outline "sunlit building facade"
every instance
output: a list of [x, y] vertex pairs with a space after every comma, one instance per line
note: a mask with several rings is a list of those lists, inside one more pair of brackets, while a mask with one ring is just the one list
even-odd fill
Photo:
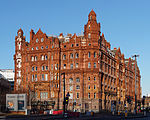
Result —
[[[112, 49], [110, 44], [105, 38], [103, 32], [101, 35], [100, 27], [101, 29], [100, 23], [97, 23], [96, 16], [95, 12], [92, 10], [88, 16], [88, 21], [84, 28], [84, 35], [68, 34], [65, 37], [62, 33], [58, 36], [48, 36], [39, 29], [37, 33], [31, 30], [30, 35], [30, 42], [26, 42], [22, 29], [19, 29], [15, 38], [15, 53], [14, 57], [15, 65], [15, 91], [25, 92], [28, 94], [30, 89], [34, 94], [34, 101], [55, 101], [55, 105], [54, 108], [62, 109], [63, 105], [63, 86], [64, 86], [62, 78], [61, 73], [65, 73], [65, 82], [66, 94], [68, 91], [70, 95], [69, 99], [68, 110], [76, 110], [82, 112], [89, 111], [94, 110], [92, 111], [98, 112], [103, 109], [107, 110], [111, 110], [112, 105], [115, 104], [115, 110], [123, 110], [125, 103], [128, 108], [133, 110], [134, 106], [135, 88], [135, 63], [136, 65], [136, 85], [137, 101], [141, 102], [141, 90], [140, 79], [141, 81], [140, 71], [136, 62], [132, 58], [126, 59], [121, 52], [120, 48], [116, 48]], [[127, 100], [128, 95], [132, 100], [132, 105], [128, 105]]]

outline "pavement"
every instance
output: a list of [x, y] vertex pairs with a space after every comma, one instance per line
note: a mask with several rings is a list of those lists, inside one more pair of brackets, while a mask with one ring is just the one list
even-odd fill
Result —
[[81, 114], [80, 117], [62, 118], [64, 117], [61, 115], [57, 116], [59, 115], [19, 115], [8, 113], [0, 113], [0, 120], [6, 120], [4, 119], [11, 120], [47, 120], [54, 119], [52, 120], [58, 119], [56, 120], [61, 119], [61, 120], [64, 119], [79, 120], [122, 120], [135, 119], [144, 120], [142, 119], [150, 120], [150, 113], [147, 114], [147, 116], [145, 116], [142, 114], [133, 115], [135, 114], [128, 114], [128, 116], [126, 117], [123, 115], [117, 116], [119, 115], [112, 115], [111, 113], [107, 113], [103, 112], [105, 113], [94, 114], [94, 116], [88, 116], [84, 114]]

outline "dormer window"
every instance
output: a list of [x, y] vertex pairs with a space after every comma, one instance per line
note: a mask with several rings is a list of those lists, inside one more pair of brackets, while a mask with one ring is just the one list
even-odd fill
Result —
[[38, 37], [36, 40], [36, 43], [38, 43]]
[[45, 41], [43, 40], [45, 39], [41, 38], [41, 42]]

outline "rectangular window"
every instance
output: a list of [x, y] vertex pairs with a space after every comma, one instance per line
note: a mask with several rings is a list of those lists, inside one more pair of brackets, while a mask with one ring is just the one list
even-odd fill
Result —
[[73, 58], [73, 54], [71, 52], [70, 56], [71, 60]]
[[42, 66], [42, 70], [44, 70], [44, 66]]
[[73, 64], [71, 64], [70, 67], [70, 69], [73, 69]]
[[96, 89], [96, 85], [94, 85], [94, 89]]
[[35, 68], [35, 71], [37, 71], [37, 65]]
[[48, 66], [47, 67], [46, 65], [45, 70], [48, 70]]
[[91, 63], [89, 62], [88, 64], [88, 68], [91, 68]]
[[42, 74], [42, 80], [44, 80], [44, 74]]
[[45, 79], [47, 82], [48, 78], [48, 74], [45, 74]]
[[32, 71], [34, 71], [34, 67], [32, 67]]
[[53, 55], [51, 55], [51, 60], [53, 60]]
[[37, 81], [37, 74], [35, 74], [35, 81]]
[[51, 70], [53, 70], [53, 64], [51, 64]]
[[96, 63], [94, 63], [94, 68], [96, 68]]
[[32, 75], [32, 81], [34, 81], [34, 75]]
[[66, 69], [66, 64], [64, 64], [64, 69]]
[[90, 93], [88, 93], [88, 97], [90, 100]]
[[77, 93], [77, 98], [79, 98], [79, 93]]
[[89, 59], [91, 55], [89, 51], [88, 53], [88, 57]]
[[78, 63], [76, 63], [76, 68], [78, 68]]
[[94, 93], [94, 100], [96, 97], [96, 93]]

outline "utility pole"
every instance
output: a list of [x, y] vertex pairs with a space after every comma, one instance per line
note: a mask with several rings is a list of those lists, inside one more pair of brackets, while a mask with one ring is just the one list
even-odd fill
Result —
[[135, 58], [135, 115], [137, 113], [136, 108], [137, 110], [137, 101], [136, 88], [136, 58], [140, 56], [138, 55], [133, 55], [132, 58]]

